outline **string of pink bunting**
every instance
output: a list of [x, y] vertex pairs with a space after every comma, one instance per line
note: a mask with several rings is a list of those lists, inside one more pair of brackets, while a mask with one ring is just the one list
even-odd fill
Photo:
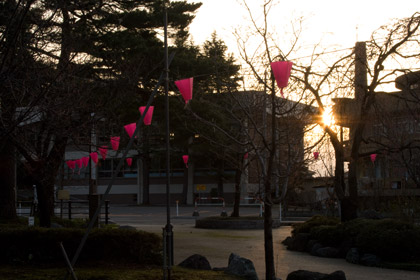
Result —
[[93, 152], [89, 154], [91, 155], [90, 156], [92, 160], [95, 164], [95, 166], [98, 162], [98, 156], [97, 152]]
[[188, 155], [184, 155], [182, 156], [183, 160], [183, 161], [185, 165], [187, 169], [188, 167], [188, 162], [189, 156]]
[[[146, 114], [143, 119], [143, 123], [146, 125], [151, 125], [152, 119], [154, 108], [154, 106], [149, 106], [149, 107]], [[142, 106], [138, 108], [140, 109], [139, 110], [141, 115], [142, 116], [146, 108], [146, 106]]]
[[130, 124], [124, 126], [124, 127], [126, 131], [130, 138], [132, 137], [135, 131], [136, 127], [136, 123], [132, 123]]
[[112, 136], [110, 140], [112, 148], [112, 149], [116, 151], [117, 149], [118, 151], [120, 141], [120, 137], [116, 136], [113, 137]]
[[[287, 87], [293, 63], [289, 61], [279, 61], [271, 63], [271, 67], [278, 86], [281, 90], [281, 94], [284, 98], [283, 88]], [[178, 88], [186, 104], [192, 99], [193, 87], [193, 77], [175, 81], [175, 84]], [[74, 171], [76, 164], [79, 168], [79, 172], [82, 167], [88, 167], [89, 156], [96, 165], [98, 162], [98, 156], [97, 152], [92, 152], [86, 157], [79, 159], [66, 161], [67, 166]], [[149, 106], [148, 110], [143, 119], [144, 125], [151, 125], [154, 110], [154, 106]], [[136, 129], [136, 122], [123, 126], [130, 138], [132, 137]], [[110, 137], [111, 146], [113, 150], [118, 151], [120, 140], [119, 136]], [[107, 156], [108, 146], [101, 146], [98, 150], [103, 160], [105, 160]], [[183, 155], [182, 157], [185, 164], [188, 169], [188, 163], [189, 155]], [[141, 106], [139, 109], [141, 115], [143, 115], [146, 108], [146, 106]], [[126, 158], [126, 162], [130, 167], [132, 164], [132, 158]], [[374, 162], [376, 158], [376, 154], [371, 154], [370, 157], [372, 162]], [[315, 151], [313, 154], [315, 159], [318, 159], [319, 153]], [[248, 151], [244, 155], [244, 159], [248, 159]]]
[[74, 160], [67, 160], [66, 163], [69, 169], [74, 170], [76, 165], [76, 161]]
[[279, 61], [275, 62], [272, 62], [271, 65], [272, 70], [278, 86], [281, 90], [281, 94], [284, 98], [283, 88], [287, 87], [293, 63], [289, 61]]
[[181, 94], [184, 99], [186, 104], [192, 99], [193, 87], [193, 78], [188, 78], [186, 79], [175, 81], [175, 84], [178, 88]]
[[317, 160], [319, 156], [319, 152], [313, 152], [313, 153], [315, 160]]
[[89, 160], [89, 156], [86, 156], [81, 158], [83, 167], [88, 167]]
[[106, 146], [102, 146], [98, 149], [103, 160], [105, 160], [107, 156], [108, 147]]
[[377, 155], [378, 154], [371, 154], [370, 157], [372, 163], [374, 163], [376, 159]]

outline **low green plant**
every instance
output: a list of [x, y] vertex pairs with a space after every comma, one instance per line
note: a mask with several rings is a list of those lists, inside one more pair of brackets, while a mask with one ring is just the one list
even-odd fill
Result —
[[293, 226], [292, 235], [295, 235], [299, 233], [310, 233], [312, 228], [320, 226], [324, 226], [329, 225], [334, 226], [339, 224], [341, 222], [336, 218], [317, 215], [311, 218], [307, 221], [303, 223], [295, 224]]
[[[59, 244], [62, 243], [69, 257], [72, 258], [76, 251], [85, 232], [83, 229], [63, 228], [50, 229], [35, 227], [29, 228], [13, 228], [9, 229], [3, 228], [0, 229], [0, 248], [7, 248], [7, 250], [0, 250], [0, 263], [59, 263], [65, 261]], [[143, 264], [160, 264], [162, 260], [161, 249], [161, 237], [156, 234], [141, 231], [124, 229], [96, 229], [91, 232], [88, 238], [82, 254], [80, 256], [80, 262], [89, 262], [104, 261]]]
[[[149, 266], [145, 267], [141, 266], [102, 266], [98, 267], [76, 267], [75, 270], [76, 275], [79, 280], [148, 280], [163, 279], [163, 271], [161, 267], [157, 266]], [[14, 279], [27, 280], [63, 279], [67, 272], [65, 267], [55, 268], [41, 268], [33, 266], [0, 266], [0, 275], [2, 276], [1, 280], [10, 280]], [[186, 269], [176, 266], [171, 271], [171, 279], [176, 280], [212, 280], [216, 279], [223, 280], [238, 280], [242, 278], [226, 274], [222, 272]]]

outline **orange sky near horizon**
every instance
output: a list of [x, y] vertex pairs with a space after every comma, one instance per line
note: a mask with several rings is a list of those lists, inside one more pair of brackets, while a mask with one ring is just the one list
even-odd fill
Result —
[[[304, 17], [304, 31], [301, 44], [309, 45], [318, 44], [321, 40], [327, 45], [337, 45], [343, 47], [353, 47], [356, 41], [368, 40], [373, 31], [384, 25], [388, 24], [392, 19], [412, 16], [416, 11], [420, 11], [418, 0], [401, 0], [397, 1], [385, 0], [354, 0], [343, 5], [343, 1], [331, 0], [295, 0], [291, 1], [273, 0], [275, 4], [270, 12], [269, 24], [272, 28], [279, 29], [289, 23], [295, 18]], [[190, 32], [195, 43], [200, 44], [210, 38], [211, 32], [216, 31], [220, 38], [224, 40], [228, 47], [230, 52], [237, 53], [237, 46], [235, 38], [232, 33], [237, 28], [249, 26], [249, 18], [242, 0], [186, 0], [190, 2], [199, 2], [203, 3], [190, 27]], [[261, 18], [263, 0], [246, 0], [256, 18]], [[291, 30], [284, 30], [285, 33]], [[276, 31], [280, 33], [281, 29]]]

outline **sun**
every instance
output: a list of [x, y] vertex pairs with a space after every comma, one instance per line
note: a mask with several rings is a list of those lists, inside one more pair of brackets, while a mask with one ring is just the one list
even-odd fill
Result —
[[335, 124], [335, 120], [332, 108], [332, 106], [326, 106], [324, 111], [322, 115], [322, 121], [324, 125], [329, 126], [333, 125]]

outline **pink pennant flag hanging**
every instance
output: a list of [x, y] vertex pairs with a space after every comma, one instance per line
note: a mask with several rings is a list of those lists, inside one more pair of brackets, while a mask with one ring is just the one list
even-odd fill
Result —
[[120, 137], [116, 136], [110, 138], [112, 139], [110, 140], [111, 142], [112, 149], [116, 151], [116, 149], [117, 151], [119, 147]]
[[188, 103], [188, 101], [192, 99], [193, 85], [193, 78], [188, 78], [186, 79], [175, 81], [175, 83], [184, 99], [186, 104]]
[[293, 63], [294, 62], [286, 61], [278, 61], [276, 62], [272, 62], [271, 65], [272, 70], [278, 86], [281, 90], [281, 94], [284, 98], [283, 88], [287, 87]]
[[[145, 116], [144, 117], [143, 121], [145, 125], [151, 125], [152, 119], [153, 114], [154, 106], [149, 106], [149, 107]], [[142, 116], [146, 108], [146, 106], [142, 106], [140, 107], [139, 108], [140, 113]]]
[[87, 167], [89, 162], [89, 156], [85, 156], [87, 157], [82, 157], [81, 161], [82, 159], [82, 165], [83, 167]]
[[80, 170], [83, 166], [82, 159], [80, 158], [81, 159], [77, 159], [76, 162], [77, 165]]
[[130, 166], [131, 168], [132, 162], [132, 158], [126, 158], [126, 161], [129, 167]]
[[315, 160], [317, 160], [319, 156], [319, 152], [313, 152], [313, 153]]
[[103, 160], [105, 160], [107, 155], [108, 147], [106, 146], [101, 146], [99, 149], [100, 154]]
[[95, 166], [98, 162], [98, 156], [97, 152], [93, 152], [89, 154], [91, 155], [90, 156], [92, 160], [95, 164]]
[[67, 162], [66, 160], [66, 163], [69, 169], [73, 170], [74, 171], [76, 165], [76, 161], [72, 160], [68, 160]]
[[248, 159], [249, 155], [247, 151], [244, 155], [244, 159]]
[[188, 155], [184, 155], [182, 156], [185, 166], [186, 164], [186, 168], [188, 168], [188, 162], [189, 156]]
[[378, 154], [371, 154], [370, 157], [372, 163], [374, 163], [376, 159], [377, 155]]
[[136, 127], [136, 123], [133, 123], [129, 124], [124, 126], [124, 127], [130, 138], [132, 137], [135, 131]]

